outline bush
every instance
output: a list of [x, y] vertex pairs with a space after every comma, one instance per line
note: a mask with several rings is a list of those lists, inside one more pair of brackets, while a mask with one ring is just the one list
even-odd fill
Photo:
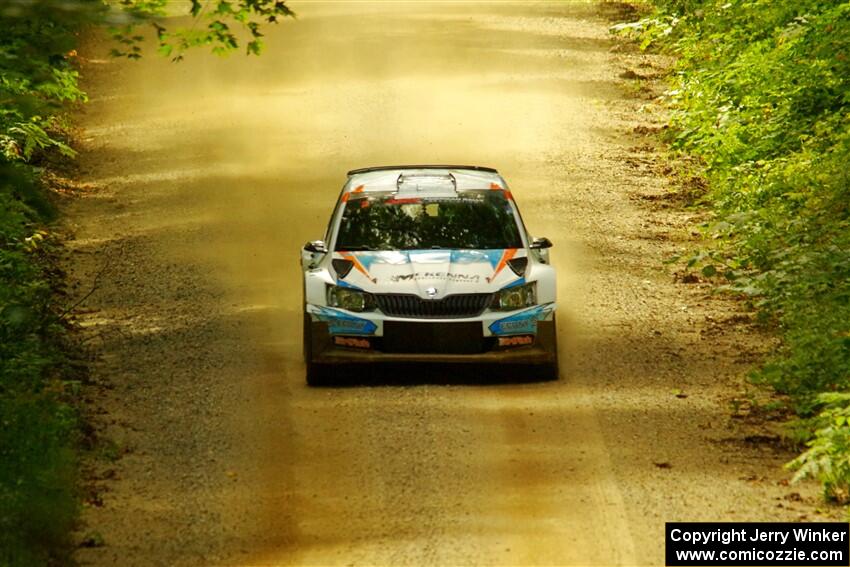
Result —
[[[825, 407], [819, 393], [850, 390], [850, 173], [846, 164], [850, 164], [850, 4], [821, 0], [778, 2], [766, 0], [656, 0], [657, 12], [645, 20], [620, 28], [640, 35], [645, 46], [656, 45], [678, 56], [668, 97], [673, 109], [670, 142], [674, 150], [701, 158], [710, 189], [703, 199], [716, 216], [708, 230], [720, 239], [715, 247], [698, 255], [709, 273], [727, 278], [726, 288], [746, 295], [783, 336], [783, 347], [752, 377], [790, 395], [799, 414], [807, 417], [820, 410], [824, 421], [835, 417], [833, 404]], [[812, 448], [796, 462], [803, 474], [816, 474], [832, 487], [850, 480], [850, 468], [841, 464], [848, 454], [850, 432], [846, 420], [817, 430]]]
[[59, 342], [63, 331], [52, 310], [53, 282], [48, 272], [52, 253], [44, 233], [35, 230], [32, 219], [37, 216], [5, 187], [0, 196], [0, 565], [41, 565], [67, 551], [68, 536], [76, 516], [74, 439], [76, 432], [75, 410], [67, 402], [61, 373], [63, 357]]
[[[0, 99], [4, 100], [0, 110], [0, 565], [43, 565], [52, 561], [64, 561], [70, 551], [69, 539], [77, 514], [75, 439], [78, 425], [73, 400], [65, 391], [62, 343], [65, 329], [59, 324], [53, 295], [58, 281], [54, 273], [55, 252], [46, 228], [54, 214], [46, 193], [39, 183], [43, 165], [55, 155], [74, 154], [61, 137], [63, 103], [85, 99], [77, 87], [73, 58], [74, 35], [82, 21], [82, 13], [41, 6], [45, 10], [40, 17], [23, 17], [27, 10], [36, 8], [30, 3], [13, 1], [0, 5]], [[78, 3], [96, 5], [94, 1]]]
[[850, 394], [822, 394], [817, 401], [824, 407], [814, 421], [815, 427], [814, 438], [808, 443], [809, 449], [792, 462], [788, 463], [788, 468], [797, 470], [794, 481], [806, 478], [813, 478], [819, 480], [823, 486], [825, 498], [842, 503], [850, 502], [850, 426]]
[[[135, 31], [140, 24], [152, 24], [159, 52], [179, 60], [188, 48], [209, 45], [215, 53], [225, 54], [243, 45], [248, 54], [260, 54], [263, 26], [294, 15], [283, 0], [216, 0], [211, 7], [194, 0], [185, 7], [194, 20], [190, 26], [166, 29], [164, 18], [169, 0], [124, 0], [114, 3], [97, 0], [6, 0], [0, 3], [0, 208], [0, 566], [36, 565], [67, 560], [69, 537], [77, 515], [75, 488], [77, 422], [74, 397], [67, 392], [70, 382], [64, 380], [61, 315], [54, 301], [56, 287], [61, 284], [52, 266], [55, 256], [47, 227], [55, 214], [39, 178], [56, 157], [75, 155], [62, 136], [66, 104], [87, 99], [77, 85], [76, 46], [80, 34], [93, 24], [108, 27], [117, 47], [113, 54], [138, 59], [144, 37]], [[237, 34], [237, 29], [244, 31], [244, 43]]]

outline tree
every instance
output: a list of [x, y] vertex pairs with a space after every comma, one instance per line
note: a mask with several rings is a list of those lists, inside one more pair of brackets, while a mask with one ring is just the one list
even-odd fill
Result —
[[85, 100], [86, 96], [77, 86], [76, 49], [81, 32], [94, 26], [105, 27], [117, 43], [111, 54], [136, 59], [141, 57], [145, 36], [140, 27], [151, 26], [159, 53], [179, 62], [190, 47], [209, 46], [215, 54], [227, 54], [244, 45], [246, 54], [259, 54], [262, 46], [263, 26], [276, 23], [282, 18], [295, 16], [283, 0], [185, 0], [181, 19], [170, 0], [4, 0], [0, 7], [0, 102], [0, 174], [10, 175], [9, 164], [36, 161], [48, 151], [73, 156], [73, 150], [56, 134], [61, 130], [60, 111], [65, 103]]

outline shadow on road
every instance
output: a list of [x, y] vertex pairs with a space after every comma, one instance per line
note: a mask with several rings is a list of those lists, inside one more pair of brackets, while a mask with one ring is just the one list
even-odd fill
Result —
[[364, 367], [350, 367], [334, 369], [325, 380], [321, 387], [339, 388], [354, 387], [414, 386], [419, 385], [454, 385], [487, 386], [506, 384], [523, 384], [541, 382], [551, 382], [544, 372], [533, 366], [517, 365], [505, 366], [470, 364], [387, 364]]

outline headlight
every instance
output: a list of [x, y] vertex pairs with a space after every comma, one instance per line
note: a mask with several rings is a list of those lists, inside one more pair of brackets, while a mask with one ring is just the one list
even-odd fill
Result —
[[536, 304], [536, 282], [532, 282], [527, 284], [504, 289], [495, 294], [492, 309], [506, 311], [519, 309], [534, 305]]
[[357, 290], [329, 285], [327, 288], [327, 302], [329, 306], [336, 307], [355, 312], [370, 311], [375, 309], [375, 301], [371, 294]]

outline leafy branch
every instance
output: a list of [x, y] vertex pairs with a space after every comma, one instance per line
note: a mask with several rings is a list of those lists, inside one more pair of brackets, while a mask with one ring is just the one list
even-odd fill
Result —
[[112, 51], [113, 55], [137, 59], [141, 56], [144, 35], [135, 32], [140, 24], [149, 23], [154, 29], [158, 52], [177, 61], [182, 60], [186, 51], [196, 47], [209, 46], [216, 55], [226, 55], [244, 46], [246, 55], [260, 55], [263, 45], [263, 25], [278, 23], [282, 18], [295, 17], [295, 13], [282, 0], [191, 0], [186, 15], [192, 20], [190, 25], [172, 26], [166, 21], [170, 15], [167, 0], [123, 0], [119, 3], [124, 16], [117, 19], [123, 23], [109, 27], [113, 37], [120, 45]]

